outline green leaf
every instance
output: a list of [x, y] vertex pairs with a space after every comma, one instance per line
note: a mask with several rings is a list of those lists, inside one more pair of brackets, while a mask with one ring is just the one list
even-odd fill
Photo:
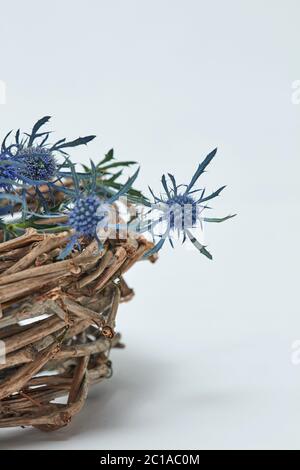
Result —
[[122, 170], [119, 171], [113, 175], [108, 179], [105, 180], [109, 183], [111, 183], [115, 181], [122, 175]]
[[83, 164], [81, 164], [81, 165], [87, 174], [88, 173], [90, 172], [90, 168], [87, 166]]
[[212, 199], [218, 196], [226, 187], [227, 186], [223, 186], [221, 187], [217, 190], [208, 196], [204, 197], [205, 198], [200, 198], [198, 202], [201, 203]]
[[52, 149], [53, 149], [66, 141], [66, 138], [64, 138], [57, 141], [57, 142], [52, 145]]
[[169, 189], [167, 185], [166, 179], [165, 175], [163, 175], [161, 181], [164, 189], [168, 198], [171, 198], [171, 193], [170, 195]]
[[97, 136], [94, 135], [89, 135], [91, 136], [81, 137], [69, 142], [65, 142], [60, 144], [56, 144], [56, 145], [52, 147], [52, 150], [60, 150], [64, 148], [77, 147], [75, 146], [85, 145], [91, 141]]
[[110, 149], [103, 159], [97, 164], [97, 168], [112, 160], [114, 157], [114, 150], [112, 149]]
[[38, 136], [38, 130], [51, 119], [51, 116], [44, 116], [44, 117], [38, 120], [35, 124], [32, 129], [31, 135], [29, 137], [28, 146], [32, 146], [32, 145], [34, 141]]
[[115, 201], [127, 193], [136, 179], [139, 173], [140, 169], [141, 168], [138, 168], [131, 178], [130, 176], [130, 178], [127, 181], [121, 188], [117, 193], [110, 198], [110, 203], [114, 202]]
[[192, 178], [190, 183], [189, 184], [186, 189], [186, 192], [187, 194], [194, 185], [198, 179], [203, 173], [216, 154], [217, 152], [217, 148], [216, 148], [210, 153], [209, 153], [202, 163], [199, 164], [198, 168]]
[[171, 180], [173, 187], [174, 195], [177, 195], [177, 188], [176, 181], [174, 175], [173, 175], [169, 173], [168, 174], [168, 175]]
[[[130, 202], [134, 202], [140, 204], [149, 206], [149, 199], [144, 196], [141, 191], [137, 190], [133, 188], [130, 188], [127, 193], [128, 198]], [[120, 190], [123, 186], [122, 184], [117, 182], [110, 179], [106, 180], [107, 179], [100, 179], [98, 185], [101, 190], [101, 186], [105, 186], [105, 187], [117, 190]]]
[[192, 234], [189, 230], [186, 230], [186, 234], [187, 234], [190, 240], [195, 247], [198, 251], [209, 259], [212, 260], [213, 258], [211, 254], [208, 251], [205, 246], [200, 243]]
[[233, 214], [235, 215], [229, 215], [225, 217], [221, 218], [206, 218], [206, 217], [202, 219], [205, 222], [220, 223], [225, 221], [236, 216], [238, 214]]
[[153, 248], [149, 250], [144, 254], [143, 258], [147, 258], [152, 255], [156, 253], [161, 249], [164, 244], [166, 239], [164, 238], [162, 238]]
[[4, 151], [7, 149], [6, 144], [6, 142], [9, 136], [11, 135], [12, 131], [12, 130], [8, 132], [5, 137], [2, 143], [2, 145], [1, 150]]
[[[115, 162], [108, 165], [105, 165], [103, 168], [101, 165], [101, 171], [106, 171], [108, 169], [119, 167], [127, 167], [137, 163], [138, 162], [132, 161], [123, 161], [119, 162]], [[99, 165], [97, 165], [98, 167], [99, 169]]]

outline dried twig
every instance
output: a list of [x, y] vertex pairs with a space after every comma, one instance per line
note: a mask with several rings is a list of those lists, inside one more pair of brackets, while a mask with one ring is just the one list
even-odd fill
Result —
[[[57, 257], [68, 239], [68, 233], [52, 234], [40, 234], [30, 228], [23, 236], [0, 244], [0, 303], [2, 307], [0, 318], [0, 338], [6, 345], [6, 362], [0, 364], [0, 427], [25, 426], [34, 426], [43, 431], [50, 431], [66, 425], [82, 407], [86, 398], [89, 386], [111, 376], [111, 365], [108, 357], [111, 347], [121, 347], [120, 335], [115, 334], [115, 323], [119, 303], [130, 299], [134, 292], [128, 287], [121, 274], [138, 261], [149, 247], [149, 243], [140, 238], [108, 243], [102, 253], [98, 251], [97, 242], [93, 241], [80, 252], [75, 252], [65, 261], [58, 261]], [[68, 397], [65, 405], [53, 402], [57, 397]]]

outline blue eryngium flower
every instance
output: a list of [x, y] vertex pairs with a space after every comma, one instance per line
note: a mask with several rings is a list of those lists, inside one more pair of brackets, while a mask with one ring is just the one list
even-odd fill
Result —
[[[28, 192], [32, 198], [32, 186], [35, 190], [35, 194], [38, 204], [43, 210], [48, 211], [50, 205], [52, 206], [54, 202], [53, 194], [56, 189], [56, 183], [62, 184], [62, 179], [66, 177], [70, 177], [69, 164], [69, 158], [66, 152], [67, 149], [85, 145], [95, 138], [94, 135], [79, 137], [73, 141], [68, 141], [64, 138], [59, 140], [54, 143], [49, 143], [50, 131], [43, 131], [43, 126], [49, 122], [51, 116], [44, 116], [35, 123], [29, 133], [23, 132], [18, 128], [12, 140], [12, 130], [7, 134], [1, 144], [0, 151], [0, 188], [6, 192], [15, 193], [17, 187], [22, 196], [22, 218], [26, 217], [27, 211], [27, 199]], [[48, 188], [47, 193], [42, 192], [39, 187], [45, 184]], [[58, 154], [63, 160], [60, 164], [55, 159]], [[67, 171], [62, 171], [62, 169], [67, 169]]]
[[[59, 140], [53, 144], [48, 143], [51, 132], [42, 130], [42, 127], [49, 122], [51, 116], [44, 116], [34, 124], [30, 133], [22, 133], [19, 128], [15, 134], [12, 144], [9, 142], [12, 132], [12, 130], [6, 135], [1, 145], [1, 155], [8, 155], [10, 160], [14, 162], [14, 166], [6, 169], [6, 173], [0, 173], [4, 177], [11, 180], [21, 181], [23, 187], [23, 183], [32, 185], [37, 187], [42, 184], [52, 184], [54, 179], [59, 179], [70, 174], [60, 172], [62, 168], [68, 168], [68, 158], [67, 149], [85, 145], [96, 137], [92, 135], [78, 138], [69, 142], [65, 138]], [[63, 156], [64, 162], [60, 164], [57, 163], [55, 155]], [[37, 190], [37, 196], [40, 197], [40, 192]], [[8, 175], [7, 170], [12, 170]]]
[[104, 214], [98, 214], [98, 210], [101, 206], [101, 201], [99, 197], [93, 194], [81, 197], [76, 200], [73, 208], [70, 212], [69, 217], [69, 224], [73, 230], [74, 229], [76, 233], [83, 236], [94, 237], [96, 236], [96, 231], [98, 223], [104, 218]]
[[75, 245], [79, 245], [79, 239], [83, 237], [90, 240], [97, 239], [99, 250], [103, 249], [103, 245], [97, 234], [98, 228], [105, 229], [109, 228], [109, 216], [113, 203], [126, 194], [132, 186], [138, 175], [139, 169], [128, 180], [121, 188], [118, 192], [112, 194], [107, 198], [99, 197], [102, 191], [102, 187], [97, 186], [97, 175], [95, 165], [91, 161], [92, 173], [91, 185], [88, 193], [82, 192], [79, 183], [79, 177], [75, 170], [74, 166], [70, 167], [74, 183], [74, 190], [67, 190], [68, 195], [72, 197], [72, 206], [68, 213], [68, 220], [66, 225], [71, 228], [73, 232], [67, 245], [58, 258], [63, 259], [70, 254]]
[[12, 185], [16, 178], [16, 173], [17, 167], [13, 163], [10, 156], [6, 152], [2, 152], [1, 154], [0, 152], [0, 186], [4, 191], [8, 192], [12, 190]]
[[[235, 216], [233, 214], [223, 218], [210, 218], [202, 217], [202, 213], [206, 206], [204, 203], [218, 196], [225, 187], [224, 185], [216, 191], [206, 196], [205, 189], [194, 189], [195, 184], [215, 155], [218, 149], [214, 149], [199, 165], [189, 184], [187, 185], [177, 185], [175, 178], [172, 174], [168, 173], [171, 184], [169, 187], [165, 174], [162, 177], [162, 185], [165, 193], [164, 196], [157, 197], [149, 187], [150, 191], [154, 199], [154, 203], [151, 206], [151, 211], [158, 211], [159, 215], [158, 219], [151, 221], [152, 233], [153, 235], [153, 228], [159, 223], [164, 223], [166, 228], [163, 234], [157, 235], [161, 238], [158, 243], [152, 249], [146, 253], [146, 256], [152, 255], [161, 249], [167, 237], [173, 247], [172, 234], [175, 230], [179, 236], [182, 235], [182, 242], [185, 243], [187, 236], [195, 247], [203, 254], [211, 260], [212, 256], [208, 251], [194, 236], [190, 230], [194, 228], [198, 225], [202, 225], [202, 222], [221, 222]], [[139, 224], [137, 230], [141, 232], [149, 229], [149, 221], [145, 224]]]
[[87, 239], [96, 239], [98, 242], [99, 248], [102, 249], [102, 244], [98, 237], [97, 232], [98, 224], [102, 223], [105, 228], [108, 223], [108, 217], [109, 213], [107, 209], [107, 205], [94, 193], [87, 195], [81, 194], [76, 198], [73, 208], [69, 211], [67, 225], [73, 230], [73, 234], [70, 238], [69, 242], [65, 248], [61, 253], [59, 258], [64, 259], [72, 250], [75, 245], [80, 246], [79, 242], [79, 238], [84, 237]]
[[189, 226], [194, 227], [197, 222], [199, 211], [199, 207], [195, 200], [191, 196], [183, 194], [173, 194], [170, 198], [166, 200], [166, 208], [163, 210], [166, 214], [169, 220], [170, 230], [181, 230]]
[[38, 181], [50, 181], [55, 177], [58, 170], [57, 164], [55, 158], [53, 154], [50, 150], [45, 147], [37, 146], [21, 148], [15, 155], [14, 160], [20, 163], [22, 167], [18, 171], [18, 175], [21, 179], [25, 180]]

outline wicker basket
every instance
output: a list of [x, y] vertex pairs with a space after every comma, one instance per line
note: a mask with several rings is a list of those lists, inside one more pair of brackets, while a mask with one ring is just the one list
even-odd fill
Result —
[[[111, 347], [122, 347], [119, 334], [115, 332], [115, 321], [119, 303], [131, 299], [133, 292], [125, 283], [123, 275], [153, 245], [142, 238], [107, 242], [103, 253], [98, 252], [96, 241], [82, 244], [81, 251], [62, 261], [57, 261], [57, 256], [67, 241], [69, 234], [65, 232], [57, 234], [41, 234], [30, 227], [24, 236], [0, 243], [0, 302], [2, 309], [0, 313], [0, 343], [5, 349], [6, 356], [2, 358], [0, 365], [0, 427], [33, 426], [44, 431], [53, 431], [68, 424], [74, 415], [80, 411], [87, 397], [89, 386], [111, 376], [111, 365], [109, 354]], [[64, 402], [56, 399], [65, 397]]]

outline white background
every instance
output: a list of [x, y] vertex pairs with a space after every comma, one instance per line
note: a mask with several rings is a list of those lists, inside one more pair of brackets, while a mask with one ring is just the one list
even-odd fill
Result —
[[112, 379], [93, 388], [85, 408], [69, 427], [52, 434], [44, 434], [32, 429], [0, 430], [0, 447], [8, 449], [225, 448], [300, 448], [300, 367], [291, 364], [292, 343], [300, 337], [299, 292], [299, 205], [300, 105], [292, 104], [292, 83], [300, 77], [300, 5], [298, 0], [218, 0], [84, 1], [2, 1], [0, 37], [0, 79], [5, 81], [7, 91], [6, 104], [0, 106], [0, 130], [2, 135], [12, 128], [28, 129], [41, 116], [51, 113], [57, 138], [97, 133], [98, 139], [87, 148], [75, 153], [76, 161], [96, 159], [113, 145], [119, 158], [138, 160], [142, 166], [139, 187], [146, 192], [148, 183], [158, 191], [162, 172], [173, 172], [182, 183], [187, 182], [204, 156], [218, 145], [218, 154], [202, 181], [210, 191], [226, 183], [228, 188], [213, 203], [215, 217], [237, 212], [238, 217], [221, 225], [210, 225], [206, 230], [207, 245], [214, 256], [213, 263], [194, 252], [179, 247], [174, 251], [166, 245], [157, 264], [142, 262], [128, 273], [127, 280], [137, 293], [134, 301], [120, 307], [118, 326], [127, 345], [125, 350], [113, 352], [114, 374]]

